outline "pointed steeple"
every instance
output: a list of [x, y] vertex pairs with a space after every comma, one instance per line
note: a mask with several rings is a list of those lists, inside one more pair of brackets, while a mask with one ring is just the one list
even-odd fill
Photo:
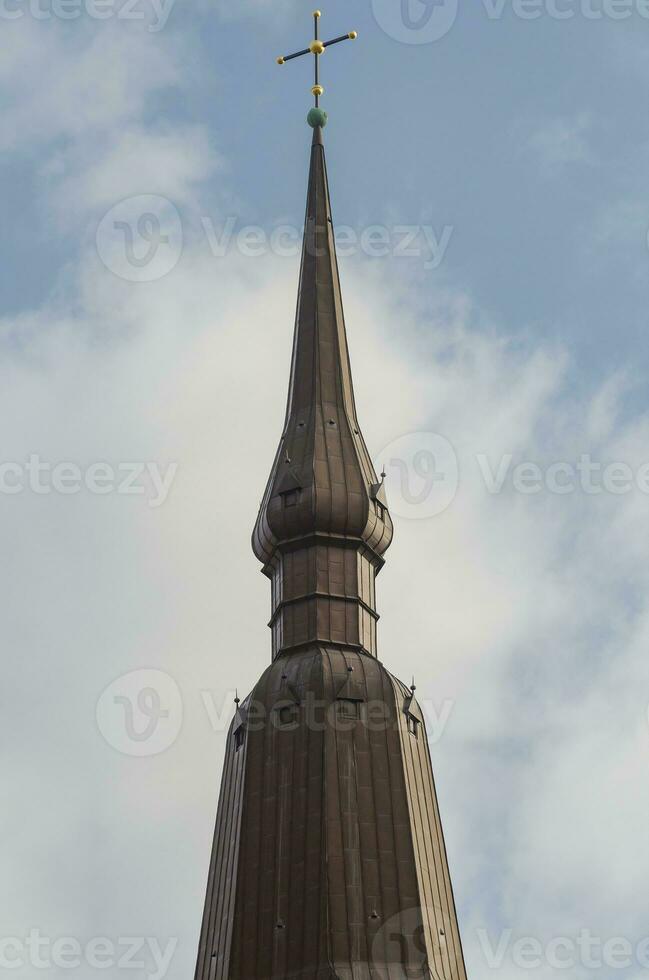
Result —
[[316, 125], [312, 144], [305, 226], [288, 402], [284, 429], [253, 534], [253, 550], [264, 566], [264, 571], [273, 581], [273, 617], [274, 655], [309, 642], [342, 643], [376, 654], [375, 628], [374, 577], [384, 562], [382, 556], [392, 540], [393, 528], [382, 486], [376, 475], [357, 417], [335, 247], [322, 129]]
[[272, 584], [273, 662], [238, 707], [228, 737], [195, 980], [383, 980], [416, 976], [424, 980], [467, 980], [434, 782], [424, 716], [411, 688], [397, 680], [376, 657], [375, 580], [393, 532], [382, 485], [375, 474], [357, 419], [337, 264], [322, 133], [327, 114], [319, 107], [318, 57], [329, 47], [355, 35], [355, 31], [324, 43], [318, 37], [319, 10], [314, 12], [315, 38], [306, 49], [278, 59], [281, 64], [311, 53], [315, 60], [314, 105], [307, 118], [314, 130], [291, 374], [285, 424], [253, 535], [253, 548]]

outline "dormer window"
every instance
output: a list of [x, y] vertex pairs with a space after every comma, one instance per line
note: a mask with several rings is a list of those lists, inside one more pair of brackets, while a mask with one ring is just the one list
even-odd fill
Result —
[[286, 508], [295, 506], [298, 504], [299, 500], [300, 491], [297, 489], [286, 492], [283, 496], [284, 501], [284, 505]]
[[291, 726], [295, 726], [299, 719], [299, 705], [295, 704], [289, 704], [281, 707], [278, 712], [279, 720], [279, 726], [282, 728], [286, 728]]
[[408, 714], [407, 717], [408, 731], [417, 739], [420, 721], [412, 715]]
[[339, 720], [346, 723], [360, 720], [362, 716], [363, 702], [355, 698], [338, 698], [336, 705], [336, 713]]

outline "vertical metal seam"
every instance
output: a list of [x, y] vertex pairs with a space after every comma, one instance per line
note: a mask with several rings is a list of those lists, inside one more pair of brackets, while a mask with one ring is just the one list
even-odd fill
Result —
[[[374, 747], [372, 741], [372, 733], [369, 726], [369, 721], [366, 714], [367, 730], [367, 738], [370, 774], [370, 781], [372, 792], [372, 803], [373, 811], [376, 815], [376, 791], [375, 778]], [[384, 891], [380, 845], [377, 819], [374, 823], [374, 833], [376, 848], [376, 857], [377, 873], [381, 906], [384, 902]], [[368, 704], [371, 699], [364, 657], [358, 656], [363, 674], [364, 686]], [[370, 938], [368, 934], [368, 972], [371, 972], [372, 946], [369, 941]], [[387, 732], [383, 731], [383, 738], [385, 745], [386, 754], [388, 754], [387, 737]], [[367, 916], [367, 907], [364, 912]]]
[[452, 927], [454, 954], [457, 974], [463, 972], [466, 977], [466, 969], [455, 900], [448, 860], [448, 856], [442, 824], [431, 754], [429, 750], [427, 751], [425, 763], [431, 783], [434, 806], [434, 817], [438, 850], [442, 866], [446, 898]]

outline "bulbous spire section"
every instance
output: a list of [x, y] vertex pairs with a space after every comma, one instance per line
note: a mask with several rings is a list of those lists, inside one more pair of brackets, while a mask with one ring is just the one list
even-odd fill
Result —
[[352, 537], [364, 542], [379, 557], [390, 544], [393, 530], [387, 503], [360, 430], [355, 405], [333, 231], [322, 131], [317, 127], [313, 138], [305, 227], [289, 395], [285, 425], [253, 535], [253, 548], [260, 561], [267, 565], [278, 546], [305, 535], [318, 534]]
[[393, 528], [382, 484], [378, 479], [359, 427], [354, 397], [334, 239], [322, 131], [318, 126], [313, 135], [304, 237], [288, 402], [284, 429], [253, 534], [253, 549], [273, 583], [273, 629], [275, 654], [310, 641], [342, 642], [375, 653], [374, 577], [383, 563], [382, 556], [392, 540]]

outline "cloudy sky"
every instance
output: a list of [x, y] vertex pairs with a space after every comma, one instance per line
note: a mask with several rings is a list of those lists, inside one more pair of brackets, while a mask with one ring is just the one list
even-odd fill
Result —
[[[648, 779], [649, 491], [648, 303], [649, 6], [641, 0], [476, 0], [458, 10], [452, 1], [330, 0], [322, 26], [329, 37], [357, 28], [360, 40], [329, 51], [323, 60], [329, 168], [360, 417], [377, 465], [385, 463], [397, 530], [379, 586], [381, 659], [407, 681], [414, 674], [426, 712], [470, 977], [641, 977], [648, 969], [649, 791]], [[15, 977], [188, 978], [193, 973], [224, 742], [235, 690], [247, 691], [269, 660], [269, 592], [248, 540], [283, 420], [306, 181], [310, 68], [304, 61], [278, 68], [274, 58], [309, 41], [311, 7], [292, 0], [115, 0], [0, 0], [0, 193], [2, 197], [0, 359], [3, 647], [2, 973]]]

